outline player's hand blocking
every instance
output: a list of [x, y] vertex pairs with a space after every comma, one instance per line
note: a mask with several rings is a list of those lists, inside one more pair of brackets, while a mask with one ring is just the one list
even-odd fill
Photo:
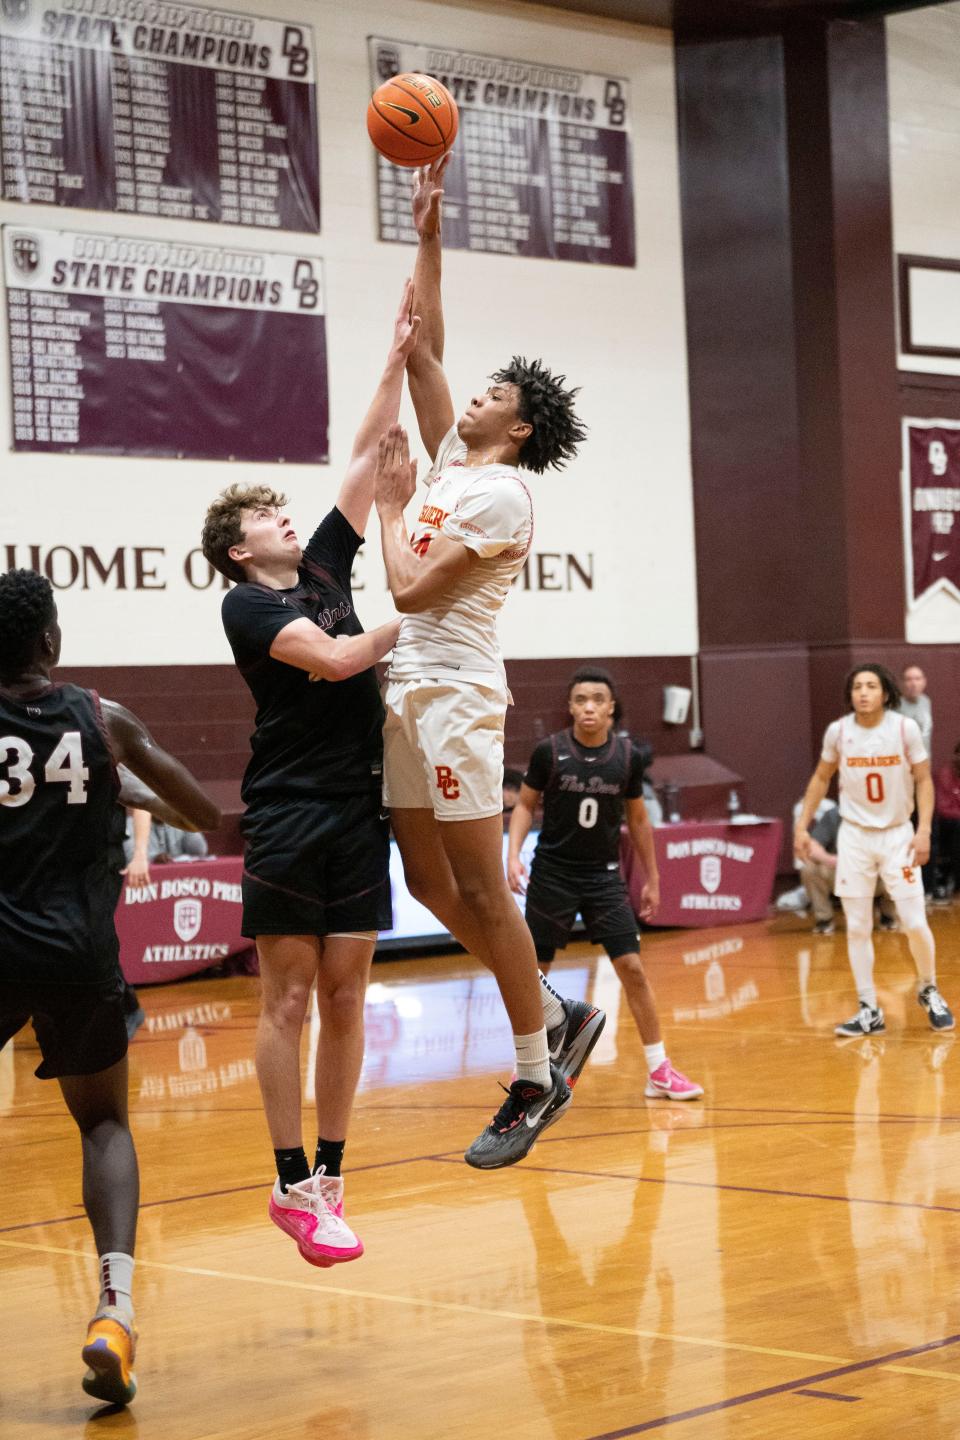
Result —
[[420, 239], [430, 239], [439, 233], [441, 221], [441, 207], [443, 195], [443, 177], [451, 156], [449, 152], [429, 166], [423, 167], [415, 172], [412, 200], [413, 223]]
[[410, 459], [407, 433], [400, 425], [391, 425], [386, 433], [380, 437], [375, 478], [375, 497], [378, 511], [398, 509], [402, 511], [414, 494], [416, 486], [417, 461]]
[[412, 277], [405, 281], [399, 309], [395, 319], [393, 346], [395, 351], [405, 363], [416, 346], [421, 325], [420, 317], [412, 313], [414, 287]]

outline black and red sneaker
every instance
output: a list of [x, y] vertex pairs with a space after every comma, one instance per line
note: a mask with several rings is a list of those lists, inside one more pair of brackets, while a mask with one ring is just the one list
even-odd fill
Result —
[[558, 1120], [572, 1101], [572, 1094], [566, 1079], [556, 1066], [550, 1065], [551, 1085], [549, 1089], [528, 1080], [515, 1079], [506, 1091], [507, 1097], [490, 1123], [475, 1140], [464, 1156], [467, 1163], [475, 1168], [485, 1169], [500, 1168], [516, 1163], [527, 1155], [543, 1131]]
[[606, 1016], [604, 1011], [585, 1002], [563, 999], [564, 1020], [547, 1032], [547, 1039], [550, 1063], [557, 1067], [567, 1080], [570, 1087], [574, 1086], [605, 1025]]

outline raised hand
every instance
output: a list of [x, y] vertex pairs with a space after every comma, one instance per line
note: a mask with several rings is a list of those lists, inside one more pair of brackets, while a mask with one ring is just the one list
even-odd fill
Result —
[[394, 349], [405, 362], [417, 345], [421, 324], [420, 317], [412, 314], [414, 288], [412, 278], [405, 281], [399, 309], [395, 318], [394, 337]]
[[451, 152], [447, 152], [443, 157], [429, 165], [415, 171], [412, 204], [413, 222], [420, 239], [431, 238], [439, 233], [441, 220], [441, 207], [443, 195], [444, 174], [451, 158]]
[[377, 510], [396, 509], [402, 510], [413, 496], [416, 486], [417, 460], [410, 461], [407, 432], [400, 426], [394, 423], [379, 440], [377, 463], [374, 482]]

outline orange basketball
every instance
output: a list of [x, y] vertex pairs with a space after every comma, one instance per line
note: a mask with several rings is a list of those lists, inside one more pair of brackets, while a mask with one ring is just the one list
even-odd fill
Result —
[[427, 75], [407, 73], [396, 76], [385, 82], [374, 92], [367, 109], [367, 129], [372, 142], [381, 155], [396, 165], [411, 168], [426, 164], [442, 156], [453, 145], [458, 129], [458, 108], [451, 94], [439, 81]]

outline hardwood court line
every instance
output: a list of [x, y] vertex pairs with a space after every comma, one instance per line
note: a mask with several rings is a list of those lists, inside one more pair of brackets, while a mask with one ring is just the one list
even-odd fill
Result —
[[[209, 1192], [196, 1192], [150, 1201], [141, 1201], [139, 1211], [202, 1200], [255, 1191], [269, 1188], [264, 1181], [244, 1185], [224, 1188]], [[38, 1220], [0, 1227], [0, 1236], [28, 1229], [71, 1223], [78, 1220], [86, 1220], [86, 1216], [78, 1204], [78, 1214]], [[365, 1165], [351, 1167], [350, 1174], [356, 1174], [364, 1171], [391, 1168], [424, 1160], [434, 1160], [442, 1157], [432, 1153], [424, 1156], [405, 1157], [398, 1160], [375, 1162]]]
[[960, 1342], [960, 1333], [942, 1339], [863, 1361], [849, 1363], [835, 1369], [766, 1387], [762, 1389], [690, 1409], [631, 1426], [590, 1436], [587, 1440], [621, 1440], [676, 1423], [744, 1405], [872, 1368], [885, 1368], [890, 1362], [948, 1347]]
[[888, 1372], [905, 1374], [927, 1378], [929, 1377], [949, 1380], [955, 1382], [960, 1382], [960, 1372], [955, 1373], [936, 1370], [924, 1369], [917, 1367], [894, 1365], [881, 1367]]
[[[663, 1341], [669, 1343], [741, 1353], [820, 1362], [842, 1366], [849, 1363], [836, 1357], [769, 1347], [747, 1345], [722, 1340], [608, 1325], [521, 1312], [493, 1309], [406, 1295], [399, 1295], [313, 1283], [146, 1260], [137, 1257], [138, 1268], [310, 1292], [319, 1298], [327, 1295], [476, 1316], [498, 1320], [508, 1320], [589, 1332]], [[22, 1251], [95, 1259], [92, 1251], [0, 1239], [0, 1247]]]
[[[545, 1173], [601, 1179], [617, 1179], [634, 1183], [643, 1183], [773, 1196], [779, 1198], [793, 1198], [853, 1204], [861, 1204], [949, 1213], [960, 1213], [960, 1206], [934, 1205], [917, 1202], [903, 1202], [865, 1197], [856, 1197], [716, 1183], [712, 1182], [627, 1175], [616, 1172], [594, 1172], [555, 1166], [526, 1165], [525, 1169]], [[442, 1163], [454, 1163], [452, 1159], [444, 1156], [430, 1157]], [[579, 1136], [574, 1138], [581, 1140], [595, 1137]], [[697, 1133], [679, 1131], [674, 1134]], [[552, 1143], [560, 1143], [560, 1136]]]

